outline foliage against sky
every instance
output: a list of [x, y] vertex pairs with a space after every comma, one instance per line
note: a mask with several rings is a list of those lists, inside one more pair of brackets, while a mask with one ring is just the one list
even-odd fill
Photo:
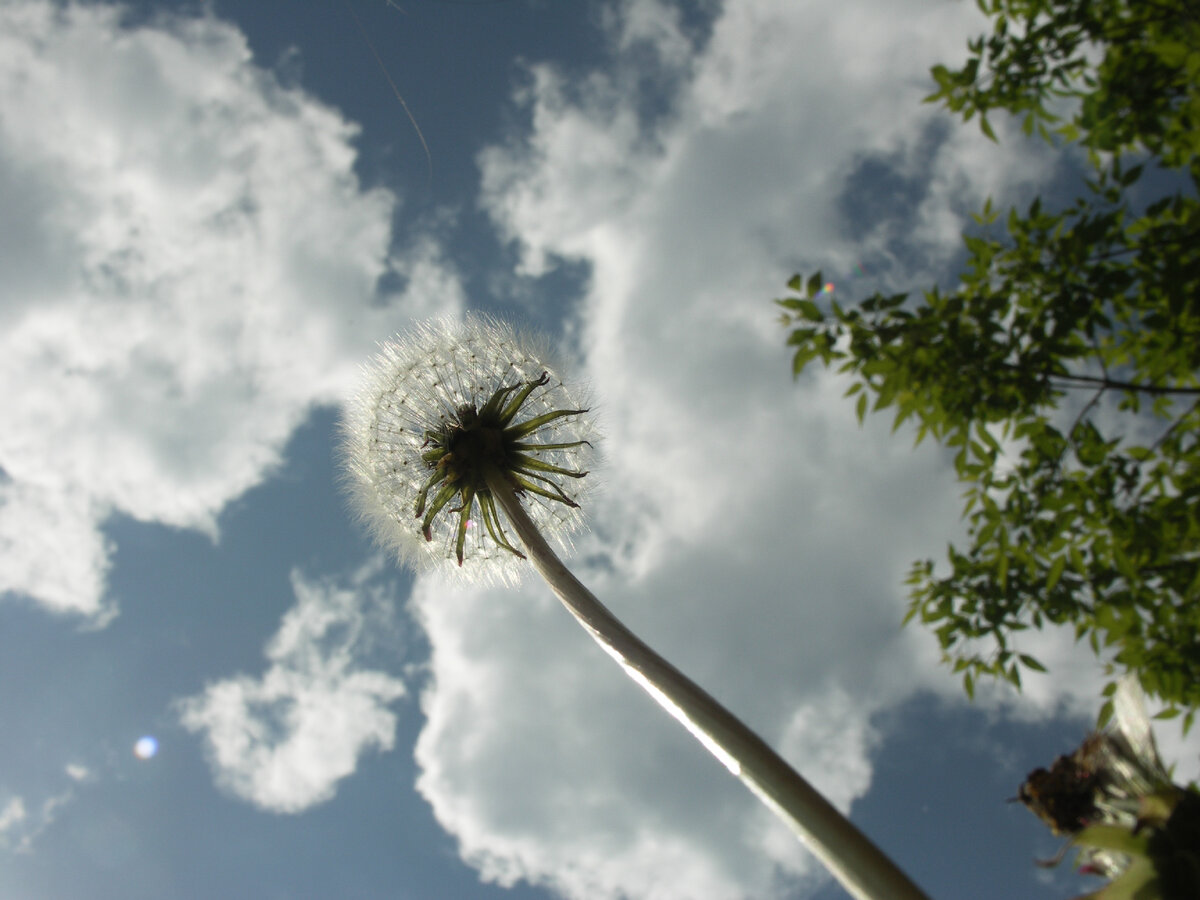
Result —
[[789, 316], [796, 374], [815, 358], [853, 374], [858, 415], [895, 406], [897, 425], [913, 417], [919, 441], [928, 435], [956, 451], [955, 468], [965, 490], [968, 545], [948, 549], [948, 571], [927, 560], [913, 565], [910, 614], [932, 629], [970, 694], [979, 675], [999, 676], [1019, 685], [1022, 670], [1044, 670], [1037, 658], [1019, 650], [1024, 629], [1067, 624], [1118, 669], [1136, 671], [1146, 689], [1191, 716], [1200, 704], [1200, 314], [1200, 25], [1187, 2], [983, 2], [994, 32], [969, 42], [970, 59], [961, 68], [933, 67], [938, 90], [930, 97], [996, 137], [987, 114], [1008, 113], [1066, 154], [1085, 148], [1089, 174], [1081, 196], [1057, 208], [1039, 198], [1002, 218], [989, 199], [966, 234], [967, 267], [952, 290], [934, 287], [913, 305], [904, 294], [876, 295], [847, 310], [834, 301], [828, 314], [813, 300], [822, 279], [789, 285], [803, 296], [780, 301]]
[[[989, 193], [1009, 199], [1051, 178], [1050, 153], [1033, 142], [992, 143], [921, 102], [933, 62], [957, 59], [981, 22], [972, 4], [939, 0], [644, 0], [352, 3], [428, 141], [435, 171], [342, 2], [274, 3], [0, 2], [0, 380], [6, 400], [0, 483], [0, 700], [6, 737], [0, 744], [0, 895], [17, 900], [245, 896], [538, 898], [829, 896], [800, 847], [595, 650], [591, 654], [543, 590], [452, 586], [378, 559], [334, 488], [334, 409], [378, 341], [418, 319], [478, 309], [549, 331], [594, 393], [604, 441], [577, 558], [598, 590], [690, 674], [714, 685], [786, 756], [820, 774], [820, 787], [938, 896], [1059, 898], [1074, 891], [1029, 863], [1056, 850], [1031, 815], [1005, 801], [1027, 770], [1078, 740], [1094, 713], [1099, 680], [1090, 652], [1048, 632], [1030, 638], [1056, 677], [1028, 677], [1019, 704], [1005, 685], [984, 687], [970, 709], [927, 632], [901, 629], [904, 567], [957, 534], [955, 486], [936, 447], [892, 440], [882, 418], [858, 428], [833, 376], [792, 388], [766, 297], [783, 273], [826, 265], [872, 291], [944, 276], [968, 214]], [[1200, 754], [1175, 732], [1163, 755], [1194, 767]], [[146, 735], [158, 739], [152, 759], [132, 752]]]

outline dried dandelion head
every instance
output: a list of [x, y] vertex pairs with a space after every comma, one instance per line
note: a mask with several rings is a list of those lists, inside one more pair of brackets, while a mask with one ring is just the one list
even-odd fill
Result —
[[528, 515], [545, 537], [565, 548], [568, 536], [580, 526], [582, 482], [592, 455], [592, 421], [580, 398], [562, 383], [543, 346], [506, 325], [484, 316], [470, 315], [464, 321], [442, 320], [421, 324], [385, 344], [367, 366], [362, 387], [348, 405], [344, 420], [344, 453], [354, 502], [378, 542], [415, 567], [453, 561], [452, 566], [467, 576], [511, 577], [522, 552], [509, 538], [510, 529], [486, 482], [499, 472], [523, 500]]
[[[1107, 728], [1091, 733], [1073, 753], [1058, 757], [1049, 769], [1035, 769], [1021, 786], [1017, 797], [1057, 834], [1067, 836], [1080, 853], [1076, 862], [1080, 871], [1109, 879], [1111, 883], [1079, 900], [1182, 900], [1200, 896], [1200, 793], [1174, 784], [1160, 759], [1137, 681], [1128, 677], [1119, 682], [1113, 701], [1113, 716]], [[1061, 856], [1044, 864], [1056, 865]]]

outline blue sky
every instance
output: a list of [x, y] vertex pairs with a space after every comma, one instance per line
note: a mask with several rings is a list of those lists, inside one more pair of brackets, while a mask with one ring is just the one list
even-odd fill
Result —
[[[587, 533], [577, 540], [576, 572], [640, 634], [745, 719], [856, 820], [934, 897], [1055, 898], [1082, 892], [1087, 881], [1032, 865], [1059, 846], [1011, 797], [1027, 771], [1074, 747], [1093, 719], [1101, 674], [1091, 656], [1062, 633], [1031, 634], [1021, 646], [1051, 666], [1020, 698], [996, 688], [969, 705], [925, 632], [900, 628], [908, 562], [940, 554], [960, 533], [956, 485], [946, 456], [877, 420], [859, 427], [837, 377], [816, 371], [795, 382], [771, 301], [793, 272], [822, 269], [843, 299], [952, 281], [968, 216], [991, 193], [1002, 206], [1049, 188], [1064, 162], [1004, 126], [998, 146], [922, 103], [931, 64], [958, 60], [981, 25], [973, 4], [935, 0], [616, 0], [354, 1], [353, 9], [420, 127], [417, 135], [344, 2], [79, 5], [10, 0], [0, 10], [0, 378], [6, 416], [0, 452], [0, 892], [5, 898], [410, 897], [834, 898], [842, 895], [780, 826], [610, 663], [532, 577], [510, 589], [405, 572], [376, 551], [348, 514], [335, 467], [338, 407], [376, 343], [417, 320], [479, 308], [548, 332], [596, 399], [605, 438]], [[1200, 768], [1197, 741], [1160, 728], [1162, 754], [1187, 778]], [[133, 753], [142, 736], [158, 740], [149, 759]]]

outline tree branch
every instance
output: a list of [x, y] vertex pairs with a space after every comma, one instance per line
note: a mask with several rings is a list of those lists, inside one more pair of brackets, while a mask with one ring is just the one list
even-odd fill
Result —
[[[1068, 384], [1055, 384], [1054, 387], [1070, 388], [1097, 387], [1101, 389], [1123, 390], [1158, 395], [1200, 395], [1200, 387], [1171, 387], [1122, 381], [1109, 378], [1074, 374], [1055, 374], [1049, 376], [1051, 380], [1064, 381]], [[1019, 369], [1019, 366], [1011, 365], [1011, 368]]]

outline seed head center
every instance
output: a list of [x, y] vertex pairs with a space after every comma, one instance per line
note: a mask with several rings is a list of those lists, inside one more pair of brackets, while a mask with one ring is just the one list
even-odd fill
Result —
[[506, 454], [503, 428], [497, 425], [490, 425], [471, 415], [468, 422], [453, 428], [447, 444], [447, 462], [448, 474], [452, 483], [462, 486], [470, 486], [476, 492], [487, 490], [487, 472], [496, 470], [505, 471]]

